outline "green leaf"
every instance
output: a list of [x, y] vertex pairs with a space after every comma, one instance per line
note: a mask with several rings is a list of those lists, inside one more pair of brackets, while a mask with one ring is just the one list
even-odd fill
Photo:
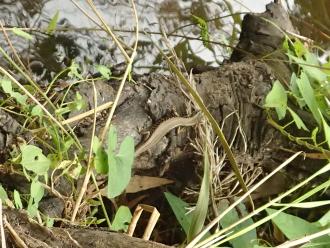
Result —
[[271, 90], [266, 97], [264, 107], [269, 108], [275, 108], [275, 109], [280, 120], [284, 118], [286, 113], [287, 105], [287, 95], [281, 83], [277, 80], [276, 80]]
[[165, 198], [166, 198], [178, 221], [186, 234], [187, 236], [189, 231], [189, 230], [192, 219], [192, 215], [191, 214], [187, 214], [187, 210], [186, 210], [189, 206], [190, 205], [179, 198], [172, 194], [168, 192], [165, 192]]
[[285, 40], [283, 42], [282, 46], [283, 50], [287, 53], [291, 53], [292, 55], [292, 51], [290, 49], [289, 41], [290, 43], [288, 36], [285, 36]]
[[96, 65], [96, 67], [95, 67], [98, 72], [100, 72], [100, 73], [105, 79], [109, 80], [112, 74], [111, 70], [107, 67], [103, 65]]
[[319, 129], [318, 128], [317, 126], [312, 132], [311, 137], [313, 141], [314, 145], [318, 144], [317, 143], [317, 134]]
[[41, 183], [36, 178], [31, 182], [30, 191], [30, 196], [33, 200], [34, 204], [38, 205], [38, 204], [42, 198], [44, 194], [44, 189]]
[[48, 34], [52, 34], [54, 31], [56, 29], [59, 16], [59, 11], [56, 11], [55, 15], [53, 16], [48, 25], [46, 32]]
[[[305, 58], [307, 65], [303, 65], [302, 67], [309, 77], [319, 83], [323, 83], [322, 82], [327, 80], [327, 74], [325, 73], [320, 69], [317, 67], [320, 67], [320, 64], [317, 57], [313, 54], [309, 52], [306, 52], [305, 57]], [[309, 66], [310, 65], [312, 66]]]
[[116, 128], [112, 125], [111, 125], [109, 130], [108, 139], [108, 157], [110, 153], [111, 154], [114, 154], [116, 150], [117, 146], [117, 132]]
[[26, 169], [32, 171], [38, 175], [44, 175], [49, 169], [51, 162], [48, 158], [43, 155], [41, 149], [35, 146], [31, 145], [24, 145], [22, 146], [21, 147], [22, 156], [21, 165]]
[[297, 57], [301, 57], [307, 53], [308, 51], [304, 45], [299, 39], [295, 39], [294, 43], [293, 44], [294, 50]]
[[64, 150], [67, 151], [69, 150], [71, 146], [75, 143], [74, 139], [70, 137], [69, 137], [65, 139], [64, 142]]
[[11, 81], [8, 78], [4, 77], [0, 79], [0, 84], [4, 91], [4, 92], [8, 94], [12, 97], [19, 103], [22, 105], [26, 105], [27, 96], [14, 91], [12, 87]]
[[302, 129], [301, 128], [306, 131], [309, 131], [307, 127], [306, 127], [304, 123], [301, 119], [293, 110], [288, 107], [288, 109], [298, 129]]
[[132, 218], [132, 215], [129, 208], [125, 206], [120, 206], [116, 213], [115, 217], [111, 226], [111, 230], [114, 231], [122, 231], [126, 232], [128, 228], [128, 226]]
[[46, 216], [46, 222], [45, 220], [46, 227], [50, 228], [54, 226], [54, 218], [52, 218], [48, 216]]
[[[127, 136], [123, 141], [121, 144], [119, 151], [119, 152], [116, 157], [117, 159], [122, 161], [122, 163], [125, 163], [131, 166], [128, 167], [131, 167], [134, 161], [135, 151], [134, 152], [135, 147], [134, 140], [131, 136]], [[131, 173], [130, 171], [129, 174]]]
[[[114, 154], [110, 154], [108, 152], [108, 177], [107, 196], [112, 199], [113, 195], [121, 194], [123, 189], [122, 188], [120, 184], [118, 189], [118, 182], [120, 178], [120, 176], [118, 176], [117, 165], [117, 161]], [[120, 191], [119, 193], [117, 192]]]
[[28, 33], [24, 31], [23, 30], [16, 27], [15, 26], [12, 30], [15, 35], [16, 33], [16, 35], [28, 40], [33, 40], [33, 37]]
[[203, 44], [205, 47], [210, 49], [209, 37], [209, 33], [208, 26], [206, 21], [200, 17], [193, 15], [192, 16], [194, 20], [197, 24], [200, 29], [200, 35], [202, 39], [203, 43]]
[[17, 92], [13, 92], [11, 95], [18, 103], [24, 106], [26, 104], [27, 96], [25, 95], [23, 95]]
[[207, 149], [205, 149], [204, 154], [204, 171], [203, 178], [199, 195], [197, 203], [195, 208], [193, 212], [192, 213], [192, 218], [191, 223], [187, 237], [187, 241], [189, 242], [202, 230], [207, 214], [208, 210], [210, 185], [211, 185], [210, 178], [210, 166], [208, 158]]
[[23, 209], [23, 206], [19, 192], [16, 190], [14, 190], [13, 195], [14, 195], [14, 199], [15, 207], [18, 209]]
[[[328, 89], [321, 87], [316, 88], [315, 91], [315, 97], [318, 105], [319, 111], [320, 109], [320, 114], [324, 116], [327, 120], [330, 120], [330, 94], [328, 98], [327, 94], [330, 93], [330, 84], [328, 86], [324, 85], [326, 87], [328, 87]], [[330, 81], [328, 82], [330, 83]]]
[[330, 59], [328, 59], [328, 61], [322, 65], [322, 72], [323, 72], [329, 76], [330, 74]]
[[306, 104], [303, 99], [301, 95], [296, 81], [297, 81], [297, 77], [295, 73], [292, 73], [291, 79], [290, 82], [290, 88], [291, 92], [295, 98], [300, 108], [303, 108]]
[[108, 176], [108, 197], [113, 198], [121, 194], [128, 184], [130, 180], [131, 176], [131, 172], [134, 159], [134, 139], [129, 136], [125, 138], [120, 146], [119, 153], [115, 156], [108, 152], [108, 163], [109, 167]]
[[44, 189], [41, 183], [39, 182], [37, 177], [36, 177], [32, 180], [30, 188], [30, 197], [27, 209], [27, 211], [30, 217], [32, 218], [36, 216], [38, 212], [38, 209], [39, 203], [42, 198], [44, 194]]
[[85, 106], [86, 108], [86, 103], [78, 91], [77, 91], [75, 96], [74, 103], [74, 109], [79, 111], [80, 110], [84, 108]]
[[330, 150], [330, 128], [326, 121], [323, 117], [321, 113], [320, 115], [321, 115], [323, 127], [326, 141], [328, 145], [328, 146]]
[[30, 200], [28, 205], [27, 210], [29, 217], [32, 218], [36, 217], [38, 212], [38, 206], [35, 204], [34, 204], [32, 200]]
[[[281, 212], [275, 213], [278, 211], [269, 208], [265, 210], [267, 211], [268, 215], [272, 215], [273, 214], [276, 216], [272, 218], [272, 220], [275, 224], [282, 232], [288, 239], [292, 240], [302, 238], [307, 235], [309, 235], [318, 232], [322, 230], [323, 229], [313, 223], [311, 223], [305, 220], [295, 216]], [[325, 243], [329, 243], [330, 241], [330, 237], [328, 236], [324, 236], [313, 240], [311, 240], [311, 243], [315, 245], [315, 244], [324, 242]], [[324, 247], [324, 248], [328, 247], [327, 245], [323, 246], [316, 246], [318, 247]]]
[[117, 155], [115, 155], [117, 144], [117, 132], [114, 126], [111, 126], [109, 131], [108, 138], [108, 149], [107, 153], [108, 159], [108, 188], [107, 190], [109, 198], [113, 198], [119, 195], [125, 189], [128, 184], [131, 177], [131, 171], [134, 159], [134, 139], [131, 137], [125, 137], [125, 138], [120, 146], [119, 151]]
[[14, 208], [14, 205], [13, 204], [8, 197], [8, 196], [5, 190], [0, 183], [0, 198], [4, 204], [5, 203], [8, 206], [12, 208]]
[[86, 103], [83, 98], [78, 91], [77, 93], [76, 91], [75, 97], [73, 101], [67, 104], [67, 106], [60, 108], [56, 109], [55, 112], [58, 115], [62, 115], [66, 113], [70, 112], [74, 110], [76, 110], [78, 111], [85, 108], [86, 107]]
[[82, 80], [83, 78], [81, 74], [79, 73], [79, 69], [80, 69], [78, 64], [73, 60], [72, 61], [70, 68], [69, 66], [69, 71], [68, 76], [71, 78], [75, 78], [75, 77], [80, 79]]
[[296, 81], [301, 94], [308, 107], [312, 113], [314, 118], [317, 122], [319, 125], [321, 122], [321, 117], [320, 112], [319, 112], [317, 103], [315, 98], [314, 91], [306, 74], [302, 71], [300, 77]]
[[32, 109], [31, 111], [31, 115], [33, 116], [37, 116], [41, 117], [43, 115], [43, 111], [41, 107], [39, 105], [35, 105]]
[[[249, 214], [246, 209], [244, 205], [245, 204], [240, 203], [238, 206], [238, 210], [235, 208], [233, 209], [224, 216], [220, 221], [221, 227], [226, 228], [238, 221], [245, 216]], [[244, 234], [229, 241], [232, 245], [233, 248], [242, 248], [240, 247], [250, 248], [255, 247], [254, 241], [257, 240], [257, 236], [256, 229], [254, 229]], [[254, 224], [252, 218], [248, 218], [247, 220], [243, 222], [231, 229], [234, 233], [241, 231], [241, 230]], [[220, 212], [225, 210], [225, 209], [229, 207], [229, 202], [226, 200], [221, 200], [219, 206], [220, 204], [220, 208], [219, 210]]]
[[322, 227], [330, 227], [330, 210], [320, 218], [317, 222], [317, 224], [321, 226]]
[[2, 77], [0, 83], [1, 83], [1, 87], [2, 87], [5, 93], [10, 94], [13, 92], [12, 87], [11, 81], [8, 78], [4, 77]]
[[86, 103], [83, 98], [80, 94], [79, 92], [76, 92], [75, 96], [73, 101], [67, 104], [67, 106], [60, 108], [56, 109], [55, 112], [58, 115], [62, 115], [66, 113], [70, 112], [74, 110], [76, 110], [78, 111], [85, 108], [87, 104]]
[[[319, 230], [316, 226], [312, 225], [308, 222], [298, 217], [288, 214], [282, 212], [278, 212], [272, 219], [274, 223], [282, 232], [287, 238], [291, 240], [300, 238], [303, 236], [319, 231]], [[267, 208], [266, 211], [268, 215], [276, 214], [277, 210]]]
[[108, 173], [108, 159], [107, 155], [104, 150], [97, 136], [95, 136], [93, 140], [93, 144], [92, 148], [95, 155], [94, 158], [95, 170], [96, 168], [97, 173], [106, 174]]
[[1, 184], [0, 185], [0, 200], [1, 198], [2, 202], [6, 202], [8, 200], [8, 196], [7, 193]]
[[72, 109], [70, 106], [69, 104], [69, 106], [58, 108], [55, 110], [55, 114], [58, 116], [60, 116], [71, 111]]
[[306, 58], [306, 60], [294, 56], [289, 54], [287, 54], [289, 58], [293, 60], [300, 65], [300, 66], [303, 70], [303, 72], [307, 74], [311, 79], [319, 83], [320, 83], [326, 80], [328, 75], [318, 68], [316, 67], [319, 67], [319, 64], [317, 60], [315, 60], [315, 56], [308, 52], [304, 55]]

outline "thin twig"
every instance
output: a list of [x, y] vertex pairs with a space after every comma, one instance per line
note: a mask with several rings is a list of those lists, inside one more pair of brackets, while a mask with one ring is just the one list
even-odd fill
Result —
[[66, 129], [63, 126], [45, 107], [22, 85], [10, 74], [2, 67], [0, 65], [0, 72], [1, 72], [5, 75], [13, 82], [29, 97], [39, 106], [52, 121], [54, 121], [65, 134], [73, 138], [75, 141], [78, 147], [78, 148], [82, 149], [82, 147], [76, 136], [72, 135], [70, 135]]
[[3, 49], [3, 48], [0, 47], [0, 51], [7, 61], [19, 72], [20, 72], [31, 85], [32, 86], [36, 89], [37, 92], [41, 94], [48, 104], [55, 110], [56, 110], [56, 107], [43, 91], [30, 77], [30, 76], [25, 73], [11, 58]]
[[[90, 110], [68, 119], [64, 120], [60, 122], [63, 125], [67, 125], [85, 118], [93, 114], [95, 110], [95, 108], [94, 108]], [[101, 105], [96, 108], [96, 113], [100, 112], [106, 109], [107, 109], [112, 106], [113, 102], [108, 102]], [[36, 133], [41, 131], [45, 129], [45, 127], [41, 127], [36, 129], [31, 130], [30, 129], [31, 133]]]
[[298, 152], [289, 158], [284, 162], [280, 165], [268, 175], [262, 179], [256, 184], [247, 192], [243, 195], [223, 212], [209, 223], [203, 230], [185, 247], [188, 248], [196, 247], [194, 248], [202, 247], [213, 239], [220, 235], [221, 235], [230, 230], [234, 227], [248, 219], [257, 214], [274, 203], [288, 195], [298, 188], [300, 184], [306, 183], [305, 181], [294, 187], [280, 196], [272, 200], [268, 203], [249, 214], [240, 219], [239, 221], [228, 227], [223, 229], [215, 234], [212, 235], [197, 245], [196, 245], [207, 232], [222, 219], [225, 215], [239, 204], [249, 195], [264, 183], [271, 177], [276, 173], [294, 160], [302, 152]]
[[[109, 34], [116, 44], [121, 51], [125, 58], [127, 62], [131, 60], [131, 59], [126, 52], [119, 41], [116, 36], [109, 27], [106, 23], [103, 17], [100, 15], [95, 6], [91, 0], [87, 0], [88, 3], [93, 10], [95, 14], [96, 14], [103, 25], [103, 26], [106, 30], [108, 34]], [[132, 4], [135, 15], [136, 14], [136, 10], [135, 8], [134, 1], [132, 0]], [[138, 26], [136, 26], [137, 31], [138, 30]], [[136, 18], [137, 20], [137, 15]]]
[[11, 40], [10, 40], [8, 35], [1, 21], [0, 22], [1, 29], [4, 35], [6, 40], [10, 47], [13, 52], [13, 53], [17, 60], [25, 71], [27, 71], [27, 70], [24, 64], [21, 60], [19, 56], [18, 55], [16, 50], [12, 44]]
[[[155, 45], [166, 60], [170, 68], [180, 80], [180, 81], [186, 88], [191, 95], [193, 99], [199, 107], [217, 135], [220, 142], [227, 156], [231, 166], [244, 192], [249, 192], [240, 172], [234, 156], [222, 131], [217, 122], [213, 116], [205, 105], [202, 99], [196, 90], [192, 86], [191, 84], [175, 64], [171, 60], [161, 49], [154, 41]], [[249, 200], [253, 210], [254, 207], [253, 200], [249, 195]], [[166, 37], [165, 32], [163, 37]]]
[[64, 230], [64, 231], [72, 242], [78, 247], [81, 248], [83, 248], [83, 246], [79, 244], [79, 242], [71, 236], [71, 234], [66, 230]]
[[135, 43], [133, 48], [133, 52], [130, 58], [129, 59], [127, 67], [123, 76], [122, 80], [115, 98], [114, 103], [110, 111], [108, 118], [100, 136], [100, 140], [102, 144], [103, 143], [105, 138], [105, 136], [110, 126], [111, 121], [116, 108], [120, 97], [126, 80], [130, 71], [131, 71], [131, 67], [134, 59], [136, 55], [137, 46], [138, 44], [139, 34], [138, 30], [139, 30], [138, 18], [136, 8], [134, 2], [134, 0], [131, 0], [131, 2], [135, 18], [136, 26], [136, 38]]
[[87, 17], [99, 27], [101, 31], [102, 30], [105, 31], [105, 29], [96, 21], [98, 20], [95, 20], [92, 16], [87, 13], [87, 11], [82, 8], [75, 0], [71, 0], [72, 3]]
[[60, 122], [64, 125], [69, 124], [80, 120], [86, 118], [86, 117], [91, 115], [95, 112], [97, 113], [109, 108], [110, 107], [113, 105], [113, 102], [107, 102], [99, 106], [95, 109], [95, 108], [78, 115], [75, 116], [71, 118], [65, 120]]
[[106, 31], [114, 40], [116, 44], [119, 48], [128, 62], [129, 58], [129, 57], [126, 52], [121, 45], [121, 43], [108, 26], [101, 15], [100, 15], [95, 6], [92, 2], [88, 0], [88, 3], [100, 20], [102, 22], [103, 26], [100, 24], [79, 5], [75, 0], [71, 0], [72, 3], [92, 21], [102, 30]]
[[[320, 231], [310, 235], [305, 236], [305, 237], [295, 240], [289, 241], [285, 243], [275, 247], [276, 248], [285, 248], [296, 247], [299, 245], [305, 244], [305, 243], [309, 242], [314, 239], [317, 238], [330, 234], [330, 228], [327, 228], [327, 229]], [[313, 245], [314, 244], [311, 244], [311, 248]], [[316, 246], [318, 245], [316, 244], [315, 244]]]
[[73, 223], [79, 210], [80, 204], [85, 193], [86, 192], [88, 183], [92, 172], [93, 154], [93, 148], [92, 150], [93, 145], [96, 127], [96, 119], [97, 99], [97, 93], [94, 81], [92, 81], [93, 90], [94, 96], [94, 118], [92, 130], [90, 147], [89, 152], [87, 169], [83, 183], [77, 199], [75, 203], [75, 205], [72, 216], [71, 217], [71, 222]]
[[104, 214], [104, 216], [108, 225], [109, 229], [110, 231], [111, 229], [111, 222], [106, 209], [105, 205], [103, 201], [103, 196], [102, 198], [101, 190], [99, 189], [97, 181], [93, 172], [92, 172], [91, 176], [95, 187], [97, 192], [97, 195], [101, 204], [101, 207]]
[[5, 215], [4, 217], [4, 222], [5, 226], [8, 230], [14, 239], [16, 243], [19, 247], [25, 248], [29, 248], [28, 247], [25, 243], [19, 236], [15, 230], [7, 220]]
[[6, 241], [4, 229], [3, 220], [4, 216], [3, 215], [3, 206], [1, 198], [0, 201], [0, 230], [1, 242], [1, 246], [2, 248], [6, 248]]

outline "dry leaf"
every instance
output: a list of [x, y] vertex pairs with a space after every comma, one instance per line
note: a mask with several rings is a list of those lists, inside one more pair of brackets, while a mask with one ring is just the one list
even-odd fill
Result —
[[168, 184], [175, 183], [173, 182], [175, 181], [164, 178], [156, 177], [142, 176], [136, 175], [132, 177], [127, 187], [126, 188], [126, 193], [134, 193], [152, 188], [159, 187]]

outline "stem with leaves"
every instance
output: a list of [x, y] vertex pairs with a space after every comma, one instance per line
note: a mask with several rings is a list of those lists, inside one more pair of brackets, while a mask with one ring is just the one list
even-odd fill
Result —
[[[172, 71], [174, 72], [181, 82], [186, 88], [193, 98], [199, 107], [217, 135], [219, 140], [222, 145], [229, 160], [231, 166], [244, 192], [248, 192], [248, 189], [244, 181], [229, 145], [219, 125], [205, 105], [202, 99], [196, 90], [192, 87], [190, 83], [183, 74], [178, 68], [171, 60], [168, 56], [166, 56], [159, 46], [155, 42], [155, 45], [166, 60]], [[250, 203], [253, 208], [254, 205], [251, 196], [249, 196]]]

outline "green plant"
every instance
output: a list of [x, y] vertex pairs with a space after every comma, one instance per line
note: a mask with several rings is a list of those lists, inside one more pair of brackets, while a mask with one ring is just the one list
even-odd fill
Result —
[[191, 15], [195, 23], [196, 21], [198, 28], [199, 26], [200, 31], [200, 35], [202, 39], [203, 43], [203, 44], [206, 48], [210, 48], [209, 38], [209, 34], [208, 25], [206, 21], [202, 18], [199, 17], [195, 15]]
[[[83, 79], [79, 65], [72, 61], [70, 67], [66, 68], [56, 75], [49, 85], [47, 90], [44, 93], [35, 82], [30, 79], [23, 66], [17, 65], [1, 48], [1, 51], [5, 57], [27, 80], [32, 86], [26, 85], [22, 85], [17, 81], [3, 68], [0, 69], [4, 76], [0, 78], [0, 89], [10, 97], [1, 103], [3, 107], [12, 106], [13, 102], [18, 103], [14, 106], [26, 116], [25, 126], [29, 129], [32, 127], [36, 129], [35, 139], [41, 142], [42, 147], [47, 147], [48, 151], [46, 157], [36, 142], [35, 145], [25, 144], [20, 146], [20, 149], [13, 153], [12, 163], [20, 164], [26, 178], [31, 181], [31, 190], [30, 194], [27, 198], [27, 209], [31, 217], [37, 216], [38, 205], [44, 194], [44, 189], [43, 185], [38, 179], [42, 177], [44, 182], [48, 184], [48, 172], [62, 169], [61, 176], [64, 176], [66, 173], [76, 179], [78, 174], [85, 172], [81, 168], [80, 161], [86, 159], [85, 153], [77, 158], [76, 153], [68, 152], [71, 146], [76, 142], [78, 148], [82, 148], [81, 147], [75, 136], [71, 136], [58, 120], [63, 120], [63, 115], [75, 110], [80, 110], [86, 105], [79, 93], [76, 93], [75, 98], [72, 102], [65, 102], [65, 98], [71, 88], [70, 84], [59, 105], [54, 104], [47, 96], [57, 79], [66, 72], [71, 79], [77, 79], [81, 81], [89, 81]], [[129, 137], [124, 140], [119, 149], [118, 154], [116, 151], [116, 140], [115, 128], [111, 128], [109, 135], [111, 136], [110, 146], [106, 154], [106, 160], [109, 164], [104, 165], [108, 174], [110, 179], [108, 189], [109, 197], [113, 198], [121, 193], [126, 186], [131, 176], [131, 169], [134, 157], [134, 144], [133, 139]], [[56, 28], [59, 13], [57, 12], [51, 21], [46, 33], [52, 34]], [[104, 78], [109, 78], [112, 72], [104, 66], [98, 64], [97, 69]], [[14, 199], [16, 208], [23, 208], [24, 204], [22, 203], [20, 194], [14, 190]], [[20, 29], [13, 29], [14, 33], [26, 39], [31, 39], [30, 35]], [[39, 102], [45, 99], [53, 109], [49, 111]], [[47, 142], [41, 136], [39, 139], [39, 133], [50, 135], [52, 142]], [[2, 197], [4, 201], [13, 206], [5, 191], [2, 187], [4, 193]], [[51, 225], [51, 220], [46, 219], [46, 224]], [[117, 216], [117, 227], [120, 223]], [[126, 180], [118, 180], [123, 176]], [[119, 216], [124, 216], [119, 210]], [[99, 158], [97, 151], [96, 162]], [[38, 100], [38, 92], [41, 96]], [[31, 98], [33, 102], [27, 100]], [[98, 148], [99, 152], [103, 149]]]
[[[287, 88], [278, 81], [274, 82], [273, 87], [265, 99], [265, 107], [268, 114], [268, 122], [293, 141], [308, 148], [322, 152], [328, 159], [330, 153], [323, 145], [329, 146], [329, 128], [328, 124], [329, 116], [329, 94], [328, 90], [323, 90], [329, 88], [329, 70], [326, 74], [314, 55], [304, 48], [299, 41], [292, 42], [287, 39], [284, 44], [287, 54], [291, 61], [298, 65], [297, 70], [292, 76], [290, 84]], [[329, 187], [330, 180], [320, 183], [314, 188], [305, 193], [290, 203], [284, 204], [279, 203], [281, 199], [298, 189], [306, 186], [315, 177], [328, 172], [330, 168], [328, 164], [308, 178], [273, 200], [240, 219], [232, 219], [224, 226], [224, 222], [233, 208], [238, 205], [240, 201], [237, 201], [224, 211], [209, 224], [202, 231], [196, 238], [189, 243], [187, 247], [206, 247], [220, 245], [230, 241], [234, 247], [236, 242], [244, 241], [246, 247], [249, 247], [242, 235], [246, 234], [262, 224], [278, 216], [278, 218], [273, 220], [276, 223], [291, 242], [297, 242], [296, 238], [301, 238], [300, 244], [311, 240], [303, 240], [304, 235], [309, 234], [311, 239], [314, 238], [313, 244], [323, 245], [327, 247], [329, 241], [327, 236], [320, 238], [320, 236], [329, 233], [329, 227], [325, 225], [322, 226], [308, 223], [297, 217], [291, 216], [282, 212], [292, 207], [300, 207], [307, 208], [312, 205], [313, 207], [328, 205], [330, 201], [313, 202], [303, 202], [304, 200]], [[315, 121], [315, 126], [305, 124], [301, 116], [288, 106], [288, 101], [292, 101], [294, 105], [304, 111], [310, 112]], [[202, 241], [197, 243], [210, 228], [219, 222], [223, 225], [223, 229], [219, 231]], [[303, 137], [296, 137], [286, 129], [293, 124], [298, 128], [310, 134]], [[246, 223], [250, 218], [265, 209], [270, 215], [254, 223]], [[291, 120], [288, 124], [282, 125], [277, 122], [272, 118], [271, 109], [275, 109], [278, 119], [282, 120], [290, 114]], [[287, 221], [292, 221], [292, 226], [301, 225], [301, 227], [294, 236], [284, 226]], [[271, 213], [270, 206], [282, 206], [282, 208]], [[260, 185], [265, 178], [249, 190], [251, 192]], [[251, 247], [264, 247], [253, 243], [249, 243]], [[241, 223], [245, 225], [235, 230]], [[284, 165], [280, 165], [276, 170], [278, 170]], [[319, 141], [323, 136], [325, 140]], [[240, 200], [248, 194], [246, 193]], [[285, 163], [289, 163], [288, 159]]]
[[189, 213], [187, 213], [188, 204], [179, 198], [175, 196], [168, 192], [165, 193], [165, 196], [173, 211], [178, 221], [185, 232], [187, 237], [187, 241], [190, 242], [202, 229], [208, 212], [210, 184], [210, 165], [208, 157], [208, 154], [205, 150], [204, 155], [204, 170], [203, 177], [199, 194], [198, 200], [195, 207], [193, 211]]
[[[269, 113], [270, 109], [274, 108], [280, 121], [285, 118], [287, 111], [293, 120], [283, 126], [274, 121], [270, 114], [268, 115], [269, 123], [280, 131], [292, 141], [309, 149], [316, 150], [323, 152], [328, 158], [330, 153], [323, 145], [326, 144], [330, 149], [330, 128], [328, 122], [330, 118], [329, 97], [329, 86], [330, 70], [324, 72], [316, 56], [308, 51], [299, 40], [292, 41], [287, 38], [283, 46], [289, 59], [298, 66], [297, 72], [292, 74], [290, 84], [287, 89], [278, 81], [275, 82], [272, 89], [267, 96], [265, 100], [265, 106]], [[316, 125], [307, 127], [303, 120], [293, 109], [288, 106], [288, 98], [298, 108], [304, 111], [310, 112], [315, 121]], [[298, 129], [302, 129], [310, 134], [303, 137], [297, 137], [284, 130], [294, 123]], [[322, 137], [326, 138], [320, 142], [318, 140]], [[313, 130], [311, 133], [309, 129]], [[310, 140], [310, 142], [305, 141]]]
[[108, 138], [108, 147], [106, 152], [102, 147], [97, 137], [95, 137], [93, 146], [93, 150], [95, 154], [95, 168], [98, 173], [104, 174], [108, 174], [108, 179], [107, 194], [109, 198], [113, 198], [121, 194], [128, 184], [131, 177], [131, 172], [132, 166], [134, 159], [134, 142], [133, 138], [129, 136], [125, 137], [123, 141], [120, 146], [118, 153], [116, 153], [117, 145], [117, 133], [115, 127], [111, 126], [109, 131]]
[[112, 223], [111, 230], [116, 231], [122, 231], [126, 232], [128, 228], [128, 224], [129, 224], [132, 218], [132, 215], [128, 207], [124, 206], [120, 206], [117, 211], [114, 218]]
[[[330, 211], [317, 221], [312, 223], [305, 220], [296, 216], [288, 214], [282, 212], [278, 212], [273, 209], [269, 208], [265, 210], [269, 216], [274, 215], [272, 221], [281, 231], [289, 240], [294, 240], [299, 239], [304, 237], [330, 228]], [[302, 247], [315, 247], [324, 248], [329, 247], [330, 243], [330, 236], [325, 235], [319, 238], [310, 241]], [[310, 202], [309, 205], [303, 203], [299, 205], [302, 208], [307, 208], [316, 207], [320, 206], [316, 203]], [[325, 200], [322, 204], [323, 205], [328, 203]]]

